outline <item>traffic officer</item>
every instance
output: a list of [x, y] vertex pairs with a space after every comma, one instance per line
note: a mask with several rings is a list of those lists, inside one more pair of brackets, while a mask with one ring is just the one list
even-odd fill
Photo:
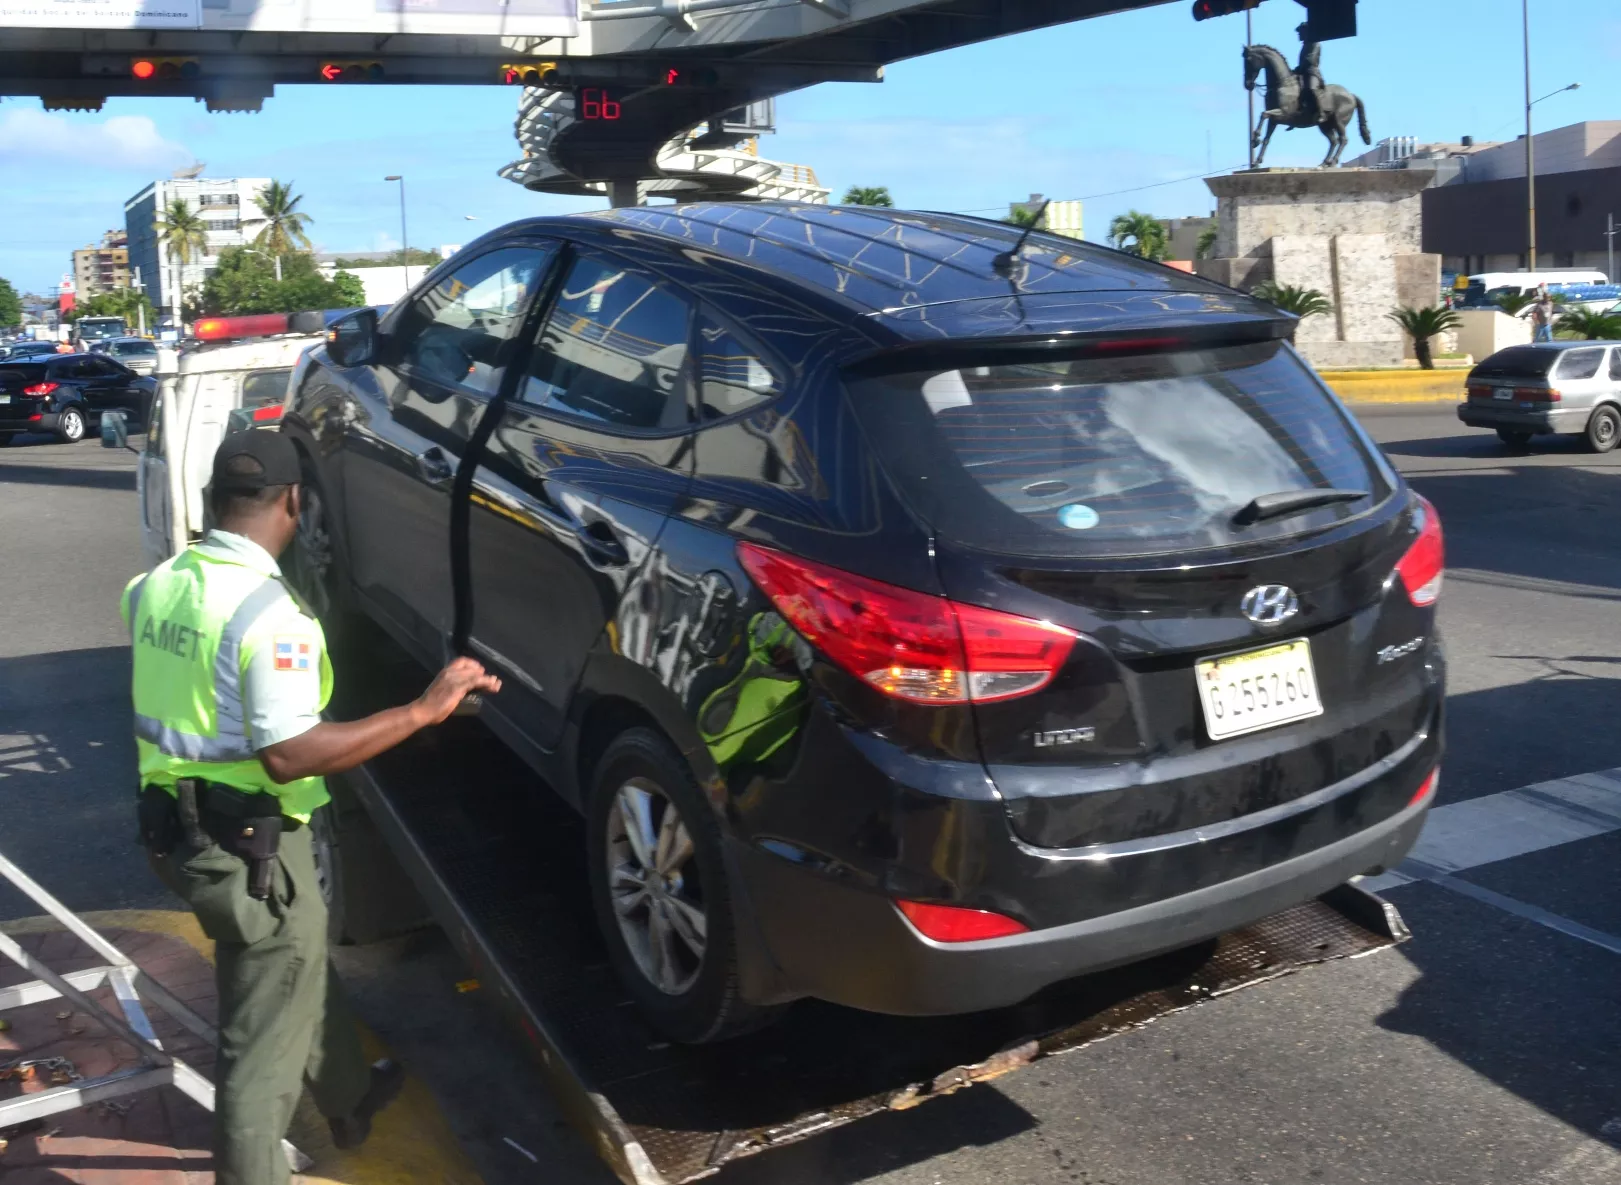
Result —
[[404, 1071], [387, 1060], [368, 1067], [337, 976], [327, 959], [327, 912], [318, 887], [309, 825], [312, 813], [330, 800], [322, 776], [351, 769], [447, 717], [468, 693], [498, 691], [500, 683], [473, 660], [461, 657], [442, 670], [418, 700], [351, 723], [324, 722], [319, 715], [330, 697], [333, 678], [321, 628], [286, 585], [276, 559], [294, 538], [301, 503], [299, 455], [286, 437], [261, 429], [227, 436], [214, 457], [211, 498], [217, 527], [201, 542], [128, 584], [121, 608], [133, 640], [133, 701], [141, 783], [140, 830], [157, 874], [193, 909], [204, 932], [214, 940], [219, 1013], [214, 1148], [216, 1180], [222, 1185], [282, 1185], [290, 1173], [281, 1147], [303, 1080], [341, 1148], [364, 1141], [374, 1115], [400, 1092]]

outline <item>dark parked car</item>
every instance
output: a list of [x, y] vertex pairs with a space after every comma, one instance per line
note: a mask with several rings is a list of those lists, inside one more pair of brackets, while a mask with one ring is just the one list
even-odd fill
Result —
[[29, 341], [20, 341], [0, 348], [0, 361], [17, 361], [23, 359], [56, 355], [58, 351], [58, 344], [53, 342]]
[[62, 442], [76, 442], [98, 424], [103, 410], [117, 410], [125, 413], [133, 429], [144, 424], [156, 389], [156, 379], [138, 375], [111, 358], [92, 354], [56, 354], [19, 361], [11, 359], [0, 361], [0, 445], [9, 444], [13, 436], [24, 432], [54, 432]]
[[[1395, 863], [1410, 849], [1433, 799], [1442, 744], [1443, 663], [1434, 624], [1443, 563], [1440, 523], [1286, 342], [1293, 320], [1229, 288], [1081, 242], [950, 215], [767, 204], [716, 204], [530, 220], [493, 232], [439, 267], [385, 317], [356, 313], [300, 362], [285, 428], [305, 453], [307, 498], [291, 568], [329, 618], [358, 607], [429, 665], [456, 645], [456, 582], [471, 593], [464, 645], [505, 679], [483, 718], [586, 818], [591, 886], [612, 961], [644, 1011], [679, 1041], [735, 1033], [802, 995], [899, 1015], [952, 1013], [1010, 1005], [1061, 979], [1198, 942]], [[469, 493], [462, 527], [452, 503], [458, 477]]]

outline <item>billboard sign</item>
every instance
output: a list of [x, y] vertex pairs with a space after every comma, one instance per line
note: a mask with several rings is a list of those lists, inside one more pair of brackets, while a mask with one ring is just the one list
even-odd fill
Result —
[[188, 29], [309, 33], [416, 34], [567, 37], [576, 34], [580, 0], [283, 0], [0, 0], [0, 26], [78, 29]]

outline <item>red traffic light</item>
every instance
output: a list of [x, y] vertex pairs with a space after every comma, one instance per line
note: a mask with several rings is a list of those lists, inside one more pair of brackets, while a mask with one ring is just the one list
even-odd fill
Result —
[[1261, 0], [1194, 0], [1192, 14], [1195, 21], [1233, 14], [1258, 7]]
[[328, 81], [334, 81], [341, 77], [343, 72], [343, 67], [336, 63], [324, 63], [320, 68], [320, 73], [323, 78]]
[[382, 63], [373, 61], [331, 61], [320, 63], [319, 74], [327, 82], [382, 82], [385, 77], [385, 69]]
[[141, 80], [151, 79], [156, 74], [157, 68], [154, 62], [147, 60], [136, 60], [131, 67], [131, 72], [134, 77]]

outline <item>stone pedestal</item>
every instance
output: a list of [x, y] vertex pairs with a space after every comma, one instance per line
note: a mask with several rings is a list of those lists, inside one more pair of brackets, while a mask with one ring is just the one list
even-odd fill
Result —
[[1319, 290], [1334, 304], [1334, 312], [1305, 319], [1296, 334], [1297, 347], [1318, 367], [1399, 366], [1407, 352], [1404, 333], [1386, 315], [1399, 306], [1432, 306], [1439, 300], [1440, 256], [1420, 252], [1420, 195], [1431, 175], [1424, 170], [1333, 169], [1259, 169], [1206, 179], [1218, 202], [1215, 257], [1198, 262], [1199, 274], [1245, 290], [1265, 281]]

